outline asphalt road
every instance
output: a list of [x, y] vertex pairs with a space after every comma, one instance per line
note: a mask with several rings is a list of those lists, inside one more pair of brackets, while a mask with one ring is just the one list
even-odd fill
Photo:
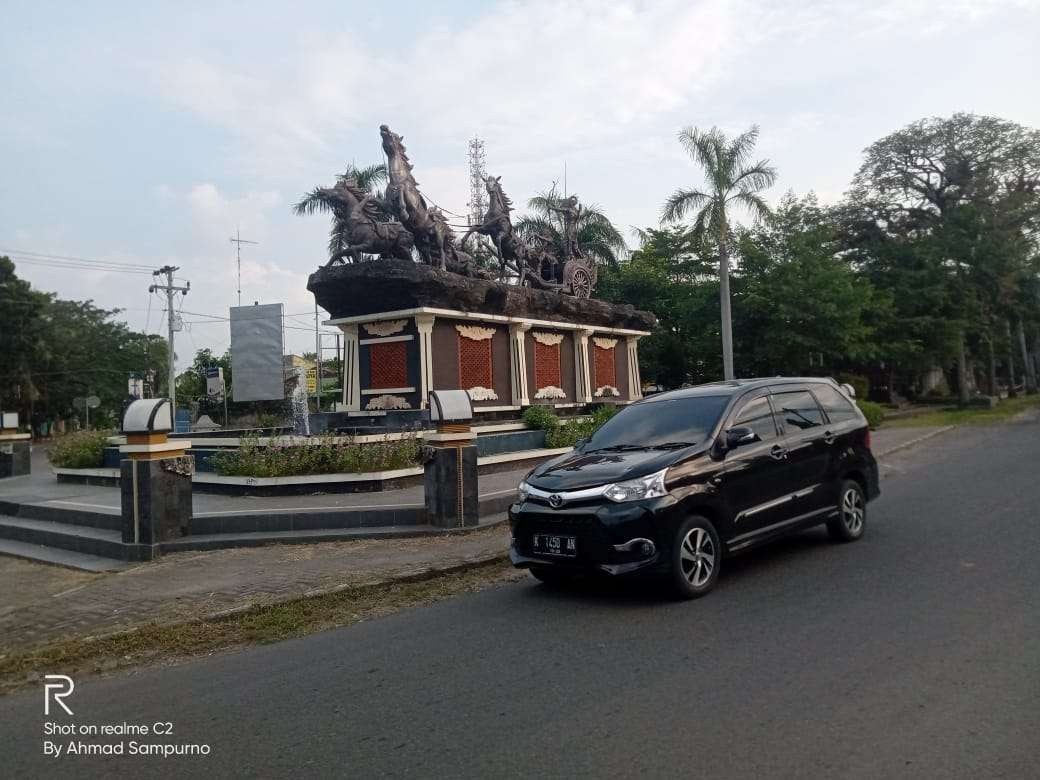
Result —
[[[652, 588], [602, 584], [560, 594], [527, 580], [309, 638], [101, 680], [83, 680], [68, 700], [76, 716], [43, 718], [41, 689], [0, 700], [0, 773], [10, 777], [106, 775], [120, 768], [141, 776], [427, 776], [944, 777], [1037, 777], [1040, 721], [1040, 422], [958, 431], [894, 457], [883, 473], [883, 498], [871, 506], [868, 531], [861, 543], [835, 546], [816, 530], [731, 562], [713, 595], [691, 604], [664, 600]], [[46, 720], [78, 723], [173, 722], [173, 736], [140, 739], [210, 744], [211, 755], [187, 759], [43, 757]]]

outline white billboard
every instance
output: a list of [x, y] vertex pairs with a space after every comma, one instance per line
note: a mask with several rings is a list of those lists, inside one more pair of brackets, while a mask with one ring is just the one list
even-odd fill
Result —
[[230, 326], [232, 373], [232, 392], [234, 401], [284, 400], [283, 357], [283, 304], [269, 304], [236, 307], [230, 307]]

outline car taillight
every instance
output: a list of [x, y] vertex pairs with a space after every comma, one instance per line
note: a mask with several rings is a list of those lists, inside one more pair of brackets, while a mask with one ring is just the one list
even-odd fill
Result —
[[871, 449], [871, 432], [868, 427], [865, 432], [864, 443], [866, 448], [869, 450]]

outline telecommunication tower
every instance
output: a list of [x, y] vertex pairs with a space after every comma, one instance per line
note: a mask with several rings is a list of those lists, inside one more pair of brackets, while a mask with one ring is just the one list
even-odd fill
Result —
[[486, 174], [485, 157], [485, 144], [478, 136], [474, 136], [468, 143], [468, 149], [470, 180], [470, 194], [468, 220], [470, 225], [480, 225], [484, 218], [487, 206], [487, 198], [485, 184]]

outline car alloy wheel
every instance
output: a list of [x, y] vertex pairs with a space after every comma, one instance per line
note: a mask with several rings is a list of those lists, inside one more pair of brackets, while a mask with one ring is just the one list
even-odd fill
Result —
[[842, 521], [851, 536], [857, 536], [862, 532], [865, 514], [864, 502], [861, 490], [849, 487], [844, 491], [841, 503], [841, 515]]
[[696, 527], [690, 530], [683, 539], [680, 550], [680, 568], [685, 579], [695, 588], [702, 588], [710, 579], [715, 567], [716, 551], [714, 544], [710, 536], [704, 528]]
[[702, 516], [691, 516], [677, 530], [672, 551], [671, 579], [674, 590], [681, 598], [692, 599], [703, 595], [713, 588], [718, 576], [721, 564], [721, 547], [718, 535], [710, 521]]
[[827, 522], [828, 533], [836, 540], [846, 542], [855, 541], [862, 537], [865, 529], [866, 517], [866, 498], [861, 486], [856, 480], [846, 479], [841, 482], [838, 493], [837, 512]]

